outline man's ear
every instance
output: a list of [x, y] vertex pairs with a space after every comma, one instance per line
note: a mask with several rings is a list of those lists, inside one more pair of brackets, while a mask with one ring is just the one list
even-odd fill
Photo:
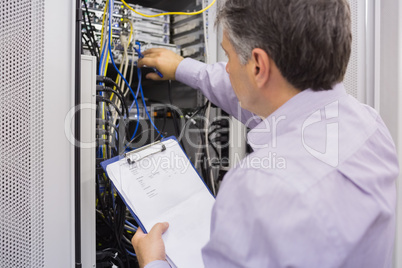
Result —
[[270, 77], [270, 59], [268, 55], [264, 50], [259, 48], [255, 48], [252, 52], [252, 56], [251, 59], [253, 64], [252, 65], [252, 75], [257, 86], [257, 87], [261, 87], [265, 85], [268, 81]]

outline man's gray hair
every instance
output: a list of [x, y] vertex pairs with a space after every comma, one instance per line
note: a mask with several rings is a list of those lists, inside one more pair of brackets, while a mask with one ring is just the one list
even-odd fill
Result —
[[250, 58], [254, 48], [261, 48], [271, 57], [286, 80], [295, 87], [301, 90], [309, 88], [316, 90], [329, 90], [337, 83], [343, 80], [350, 56], [352, 39], [351, 28], [350, 8], [347, 0], [226, 0], [218, 10], [216, 25], [222, 25], [242, 64], [246, 64]]

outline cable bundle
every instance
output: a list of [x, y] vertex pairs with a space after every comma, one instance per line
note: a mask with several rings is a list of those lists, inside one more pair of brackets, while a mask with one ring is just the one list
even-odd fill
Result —
[[[145, 133], [154, 129], [158, 134], [156, 139], [163, 137], [169, 109], [169, 105], [165, 105], [162, 111], [164, 120], [162, 130], [159, 131], [147, 109], [142, 84], [142, 76], [141, 69], [137, 67], [136, 79], [134, 74], [135, 67], [135, 54], [141, 56], [141, 43], [135, 41], [133, 22], [125, 16], [121, 19], [126, 23], [124, 32], [119, 34], [122, 47], [117, 48], [115, 38], [113, 41], [113, 33], [112, 22], [114, 10], [114, 0], [106, 0], [102, 17], [102, 25], [100, 41], [96, 39], [91, 21], [91, 17], [86, 0], [83, 0], [84, 13], [82, 40], [91, 54], [97, 58], [98, 63], [96, 95], [97, 110], [96, 129], [97, 142], [96, 205], [97, 263], [97, 267], [130, 267], [130, 265], [137, 265], [137, 260], [130, 241], [132, 236], [138, 228], [135, 220], [131, 217], [122, 201], [116, 193], [110, 181], [105, 173], [100, 167], [100, 162], [122, 154], [128, 149], [131, 142], [140, 137]], [[140, 109], [138, 98], [142, 99], [142, 106], [151, 126], [147, 129], [141, 131], [139, 127], [140, 121]], [[179, 122], [183, 117], [170, 108], [170, 112], [173, 119], [176, 134], [180, 136], [184, 130], [180, 131]], [[136, 124], [130, 141], [126, 142], [126, 127], [130, 120], [134, 120]], [[123, 52], [118, 69], [113, 53], [118, 50]], [[130, 87], [133, 80], [139, 80], [136, 92]], [[110, 62], [117, 74], [116, 78], [110, 75], [114, 70], [108, 70]], [[205, 105], [193, 114], [205, 113]], [[135, 104], [136, 116], [129, 115]], [[129, 6], [123, 0], [123, 4], [134, 12], [138, 13]], [[209, 6], [197, 13], [201, 13], [214, 4], [215, 0]], [[169, 82], [169, 96], [171, 102], [171, 86]], [[167, 15], [175, 13], [164, 13], [151, 16]], [[128, 34], [128, 24], [131, 29]], [[132, 97], [132, 103], [127, 101]], [[182, 123], [183, 130], [186, 125]]]

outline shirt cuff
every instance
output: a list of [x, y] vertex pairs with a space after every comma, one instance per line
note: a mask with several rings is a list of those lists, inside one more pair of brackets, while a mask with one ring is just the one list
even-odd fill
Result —
[[176, 70], [175, 76], [176, 80], [185, 84], [193, 88], [199, 89], [198, 88], [198, 77], [200, 73], [201, 70], [206, 68], [207, 64], [204, 63], [190, 58], [185, 58], [185, 59], [181, 61]]
[[170, 268], [170, 264], [169, 266], [168, 262], [160, 260], [155, 260], [157, 261], [153, 261], [147, 264], [144, 268]]

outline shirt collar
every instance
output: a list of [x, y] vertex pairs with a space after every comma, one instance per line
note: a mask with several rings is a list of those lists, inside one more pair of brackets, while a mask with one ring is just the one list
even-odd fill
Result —
[[281, 135], [297, 128], [307, 117], [328, 104], [338, 101], [347, 95], [343, 83], [339, 83], [330, 90], [318, 91], [314, 91], [311, 89], [307, 89], [302, 91], [290, 99], [269, 116], [261, 122], [248, 133], [248, 142], [254, 151], [258, 150], [260, 148], [269, 146]]

